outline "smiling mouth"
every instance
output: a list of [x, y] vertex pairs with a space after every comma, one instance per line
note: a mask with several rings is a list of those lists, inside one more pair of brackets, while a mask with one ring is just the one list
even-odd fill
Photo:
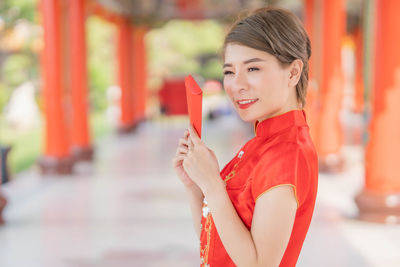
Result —
[[239, 108], [244, 109], [248, 108], [249, 107], [257, 101], [259, 100], [257, 99], [246, 99], [242, 100], [239, 100], [235, 102], [238, 104]]

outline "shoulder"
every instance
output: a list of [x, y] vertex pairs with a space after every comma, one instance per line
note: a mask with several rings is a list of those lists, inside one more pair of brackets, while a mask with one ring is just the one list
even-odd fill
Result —
[[294, 140], [285, 140], [276, 142], [267, 147], [259, 153], [255, 166], [255, 170], [262, 169], [266, 168], [271, 171], [278, 171], [281, 169], [285, 168], [285, 170], [293, 169], [299, 167], [297, 164], [299, 160], [306, 159], [307, 157], [307, 150], [304, 145]]
[[254, 167], [252, 174], [252, 186], [253, 196], [255, 200], [264, 193], [279, 186], [286, 185], [293, 188], [300, 205], [308, 191], [309, 186], [312, 178], [313, 168], [317, 167], [313, 161], [312, 157], [303, 143], [290, 140], [287, 140], [282, 142], [278, 142], [264, 151], [259, 157]]
[[317, 164], [317, 157], [315, 148], [309, 135], [308, 130], [304, 127], [291, 127], [290, 129], [272, 139], [266, 140], [259, 140], [259, 152], [256, 158], [255, 170], [268, 168], [269, 171], [278, 171], [283, 169], [295, 171], [300, 169], [304, 172], [307, 171], [311, 173]]

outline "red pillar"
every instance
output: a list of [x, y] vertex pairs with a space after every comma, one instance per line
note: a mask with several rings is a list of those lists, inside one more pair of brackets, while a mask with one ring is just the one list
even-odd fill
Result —
[[132, 52], [133, 48], [133, 33], [130, 24], [127, 20], [122, 20], [118, 25], [119, 29], [118, 30], [118, 73], [119, 83], [121, 90], [121, 116], [120, 127], [119, 131], [122, 133], [131, 132], [135, 127], [135, 114], [134, 101], [133, 74], [132, 76], [133, 68], [133, 56]]
[[[356, 202], [359, 208], [361, 219], [378, 222], [391, 222], [400, 223], [400, 167], [398, 156], [400, 149], [400, 104], [400, 51], [398, 47], [400, 40], [400, 17], [398, 13], [400, 9], [400, 1], [394, 0], [377, 0], [376, 8], [370, 7], [375, 12], [375, 61], [373, 73], [374, 81], [372, 89], [372, 118], [369, 127], [369, 141], [367, 145], [365, 160], [365, 185], [363, 190], [356, 198]], [[372, 1], [367, 1], [369, 5]]]
[[343, 75], [341, 67], [341, 46], [345, 30], [345, 0], [338, 0], [336, 1], [323, 1], [322, 6], [322, 20], [323, 30], [322, 34], [323, 38], [322, 43], [322, 65], [321, 90], [320, 94], [321, 100], [321, 107], [318, 122], [318, 128], [317, 137], [315, 141], [320, 161], [320, 171], [330, 171], [328, 172], [341, 170], [343, 166], [343, 159], [340, 152], [343, 142], [343, 136], [341, 124], [339, 118], [343, 95]]
[[75, 159], [80, 160], [92, 160], [93, 154], [93, 150], [90, 143], [90, 137], [88, 123], [88, 101], [87, 96], [88, 92], [87, 85], [86, 45], [85, 34], [85, 0], [69, 0], [69, 24], [70, 36], [69, 40], [70, 48], [70, 64], [69, 64], [71, 100], [72, 107], [71, 112], [71, 151]]
[[64, 109], [64, 91], [62, 79], [62, 50], [60, 38], [61, 38], [60, 19], [61, 15], [60, 4], [59, 0], [41, 0], [41, 6], [44, 35], [43, 67], [43, 95], [45, 118], [46, 123], [45, 132], [45, 152], [39, 161], [39, 164], [43, 173], [60, 173], [64, 174], [72, 172], [72, 167], [73, 163], [69, 153], [69, 144]]
[[309, 62], [309, 81], [314, 76], [313, 73], [314, 65], [313, 63], [315, 59], [315, 57], [313, 57], [314, 53], [314, 46], [315, 40], [314, 42], [315, 28], [315, 20], [316, 4], [316, 0], [304, 0], [303, 3], [304, 22], [303, 22], [307, 33], [310, 39], [311, 46], [312, 50], [312, 55]]
[[146, 28], [143, 26], [135, 26], [133, 29], [133, 70], [134, 94], [135, 121], [139, 122], [145, 119], [145, 113], [147, 97], [147, 60], [146, 55], [145, 42], [144, 38], [146, 33]]

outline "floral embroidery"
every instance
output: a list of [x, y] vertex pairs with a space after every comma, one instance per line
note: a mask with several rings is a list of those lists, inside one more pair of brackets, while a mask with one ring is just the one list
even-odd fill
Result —
[[227, 182], [227, 181], [231, 179], [235, 176], [236, 172], [236, 169], [238, 165], [238, 163], [236, 163], [233, 168], [231, 172], [227, 175], [225, 177], [224, 181], [225, 187]]
[[[205, 248], [201, 248], [200, 253], [200, 266], [203, 267], [209, 267], [208, 259], [210, 247], [211, 235], [212, 221], [211, 214], [209, 211], [206, 200], [204, 198], [203, 203], [203, 209], [202, 207], [203, 212], [203, 216], [205, 219], [204, 227], [204, 231], [206, 235], [206, 243], [204, 247]], [[202, 230], [203, 228], [203, 222], [202, 224]]]
[[207, 203], [205, 199], [205, 197], [203, 201], [202, 213], [203, 217], [207, 218], [209, 211], [209, 207], [208, 209]]
[[[201, 231], [205, 233], [206, 235], [206, 240], [205, 244], [200, 243], [201, 247], [200, 252], [200, 267], [210, 267], [208, 258], [209, 254], [211, 238], [211, 231], [212, 225], [213, 223], [211, 214], [205, 198], [203, 199], [202, 212], [202, 217], [203, 215], [201, 226]], [[225, 186], [227, 181], [233, 178], [236, 174], [236, 170], [238, 166], [238, 161], [233, 167], [232, 171], [227, 175], [226, 175], [224, 180]], [[241, 150], [238, 154], [239, 161], [240, 161], [245, 151]], [[204, 247], [201, 246], [204, 245]]]

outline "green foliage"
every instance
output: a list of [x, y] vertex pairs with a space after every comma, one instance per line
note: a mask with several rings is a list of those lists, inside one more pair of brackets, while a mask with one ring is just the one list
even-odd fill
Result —
[[107, 107], [106, 90], [110, 85], [115, 84], [115, 79], [114, 77], [116, 73], [115, 54], [115, 30], [112, 25], [96, 17], [91, 16], [87, 21], [88, 55], [88, 62], [89, 82], [90, 92], [89, 96], [91, 105], [94, 110], [103, 110]]
[[[0, 115], [11, 94], [12, 90], [26, 80], [36, 80], [38, 76], [38, 57], [29, 49], [30, 41], [25, 43], [23, 48], [17, 53], [12, 54], [8, 51], [0, 51], [0, 57], [3, 59], [0, 65], [1, 76], [0, 85]], [[24, 21], [28, 23], [36, 23], [38, 15], [37, 8], [37, 0], [0, 0], [0, 40], [4, 37], [6, 33], [13, 29], [19, 21]]]
[[6, 59], [3, 64], [0, 68], [2, 80], [0, 80], [0, 114], [7, 103], [10, 97], [13, 90], [24, 82], [30, 80], [35, 82], [38, 78], [38, 69], [39, 67], [37, 55], [29, 51], [22, 51], [19, 53], [10, 54], [4, 58]]
[[4, 80], [7, 85], [11, 87], [15, 87], [21, 84], [29, 78], [29, 75], [27, 70], [30, 65], [30, 61], [29, 57], [23, 54], [13, 54], [9, 56], [8, 56], [3, 67], [3, 74]]
[[4, 118], [0, 118], [0, 145], [10, 145], [12, 148], [8, 156], [7, 161], [10, 168], [11, 173], [15, 173], [23, 170], [32, 165], [38, 156], [41, 149], [42, 143], [41, 137], [42, 131], [41, 127], [25, 131], [18, 131], [13, 128], [9, 127]]
[[202, 77], [206, 77], [212, 79], [221, 79], [222, 72], [222, 65], [220, 60], [216, 58], [214, 58], [210, 60], [200, 69], [199, 73]]
[[[222, 78], [222, 72], [218, 58], [218, 55], [223, 42], [224, 35], [222, 26], [217, 22], [212, 20], [200, 21], [196, 21], [172, 20], [163, 27], [159, 29], [155, 29], [149, 32], [147, 39], [149, 50], [149, 66], [152, 74], [160, 77], [170, 76], [185, 75], [189, 73], [202, 75], [205, 78]], [[214, 58], [208, 61], [203, 66], [199, 58], [205, 55], [214, 55]]]
[[38, 4], [36, 0], [0, 0], [0, 17], [2, 21], [4, 21], [6, 29], [14, 26], [17, 20], [24, 19], [30, 22], [34, 22], [37, 21], [37, 4]]
[[0, 115], [1, 115], [3, 108], [6, 104], [7, 103], [10, 96], [10, 94], [9, 90], [7, 90], [5, 85], [3, 84], [5, 83], [0, 83]]

